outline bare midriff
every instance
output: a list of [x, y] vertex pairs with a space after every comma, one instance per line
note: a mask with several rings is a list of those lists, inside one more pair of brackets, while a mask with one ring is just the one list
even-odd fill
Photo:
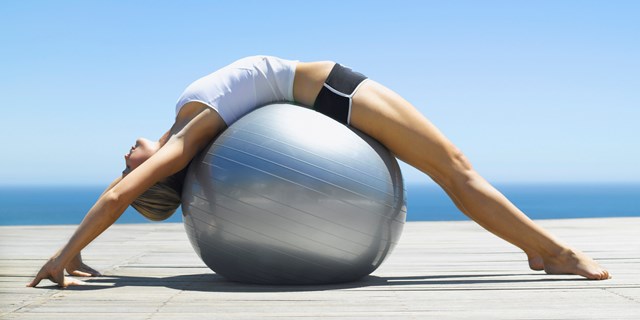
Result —
[[330, 61], [321, 61], [319, 62], [299, 62], [296, 67], [293, 89], [293, 95], [296, 102], [308, 106], [313, 106], [316, 98], [335, 63]]

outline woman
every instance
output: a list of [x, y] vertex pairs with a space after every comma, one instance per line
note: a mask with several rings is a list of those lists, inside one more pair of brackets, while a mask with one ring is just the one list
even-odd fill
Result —
[[94, 276], [100, 274], [82, 262], [80, 251], [116, 221], [130, 204], [150, 219], [160, 220], [165, 218], [178, 208], [181, 183], [180, 173], [200, 150], [228, 125], [258, 106], [277, 101], [293, 101], [313, 108], [345, 124], [351, 125], [381, 142], [400, 159], [427, 174], [443, 188], [461, 211], [489, 231], [522, 249], [526, 254], [531, 268], [553, 274], [576, 274], [594, 280], [609, 279], [609, 273], [586, 255], [565, 245], [533, 222], [476, 172], [462, 153], [436, 128], [408, 102], [387, 88], [334, 62], [296, 62], [273, 57], [257, 56], [239, 60], [191, 84], [179, 99], [176, 109], [177, 116], [171, 129], [156, 142], [140, 138], [125, 157], [126, 171], [110, 185], [93, 206], [66, 245], [46, 262], [33, 281], [27, 286], [35, 286], [43, 279], [48, 279], [64, 287], [82, 282], [64, 276], [63, 271], [79, 276]]

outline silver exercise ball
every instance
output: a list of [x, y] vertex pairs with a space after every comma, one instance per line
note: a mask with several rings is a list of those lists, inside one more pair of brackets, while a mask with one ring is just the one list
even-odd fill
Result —
[[316, 284], [354, 281], [372, 273], [392, 250], [399, 239], [406, 219], [405, 191], [399, 166], [393, 155], [375, 140], [350, 127], [341, 124], [313, 110], [289, 104], [273, 104], [255, 110], [230, 126], [194, 159], [189, 168], [182, 195], [184, 223], [190, 242], [205, 264], [218, 274], [232, 281], [267, 284]]

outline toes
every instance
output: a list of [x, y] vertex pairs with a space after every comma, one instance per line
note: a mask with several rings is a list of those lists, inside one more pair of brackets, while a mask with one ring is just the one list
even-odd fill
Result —
[[606, 280], [612, 278], [607, 270], [600, 270], [597, 272], [592, 273], [588, 278], [594, 280]]

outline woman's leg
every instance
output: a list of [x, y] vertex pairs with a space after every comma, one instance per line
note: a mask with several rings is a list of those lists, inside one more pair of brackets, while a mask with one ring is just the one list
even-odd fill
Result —
[[443, 188], [460, 210], [486, 229], [522, 249], [528, 255], [531, 268], [538, 270], [543, 268], [548, 273], [562, 273], [577, 274], [590, 279], [609, 279], [609, 273], [584, 254], [565, 245], [532, 221], [476, 172], [461, 152], [434, 126], [408, 102], [389, 89], [371, 80], [363, 84], [353, 98], [351, 117], [351, 124], [384, 144], [400, 159], [427, 174]]

